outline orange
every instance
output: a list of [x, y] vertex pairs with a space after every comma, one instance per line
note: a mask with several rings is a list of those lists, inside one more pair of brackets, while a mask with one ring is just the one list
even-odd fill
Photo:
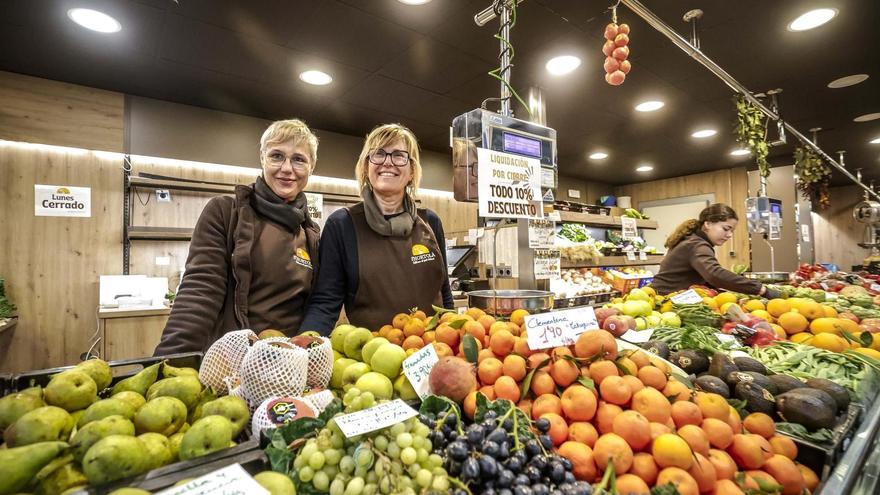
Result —
[[392, 326], [397, 329], [403, 330], [407, 322], [412, 319], [410, 315], [403, 313], [398, 313], [393, 317], [392, 322]]
[[616, 473], [626, 473], [632, 465], [633, 457], [633, 453], [631, 448], [627, 442], [621, 437], [613, 433], [606, 433], [598, 438], [593, 449], [595, 461], [599, 470], [604, 471], [609, 464], [613, 464]]
[[588, 446], [578, 442], [568, 441], [558, 447], [558, 453], [569, 460], [572, 464], [572, 472], [577, 480], [591, 482], [596, 481], [597, 475], [597, 469], [594, 457], [593, 450]]
[[515, 353], [524, 357], [527, 358], [534, 352], [529, 348], [528, 343], [526, 338], [518, 337], [515, 342], [514, 349]]
[[646, 387], [642, 382], [637, 376], [631, 375], [626, 375], [622, 377], [630, 388], [632, 394]]
[[692, 391], [684, 384], [673, 378], [669, 378], [666, 386], [662, 392], [665, 397], [674, 397], [674, 401], [685, 401], [690, 398]]
[[741, 434], [735, 434], [731, 445], [727, 448], [727, 452], [734, 460], [739, 467], [746, 469], [758, 469], [764, 464], [764, 456], [761, 450], [761, 446], [752, 436]]
[[421, 349], [425, 344], [422, 338], [416, 335], [412, 335], [405, 338], [401, 347], [405, 350], [411, 349]]
[[631, 408], [641, 413], [650, 421], [664, 424], [671, 419], [671, 405], [666, 397], [660, 392], [652, 388], [648, 387], [633, 394]]
[[[546, 371], [549, 372], [550, 366], [550, 361], [549, 363], [550, 356], [543, 352], [537, 352], [530, 355], [527, 359], [528, 368], [533, 369], [537, 368], [542, 371]], [[547, 364], [540, 368], [537, 367], [547, 360]]]
[[500, 330], [491, 336], [489, 346], [496, 355], [501, 356], [506, 356], [512, 352], [514, 348], [516, 338], [507, 330]]
[[410, 318], [403, 327], [404, 335], [408, 337], [413, 335], [421, 337], [425, 332], [426, 325], [424, 321], [416, 318]]
[[802, 473], [793, 460], [780, 454], [775, 454], [765, 462], [762, 469], [772, 476], [783, 487], [782, 492], [783, 495], [798, 495], [803, 491], [804, 485], [804, 481]]
[[557, 385], [561, 387], [566, 387], [574, 383], [580, 374], [580, 370], [576, 364], [566, 359], [557, 359], [550, 367], [549, 373]]
[[612, 426], [613, 433], [624, 439], [635, 452], [641, 450], [651, 442], [651, 430], [649, 421], [642, 415], [635, 411], [629, 410], [619, 414], [613, 419]]
[[646, 352], [639, 350], [630, 351], [630, 352], [627, 356], [627, 358], [633, 361], [637, 366], [639, 368], [650, 365], [650, 359]]
[[699, 406], [704, 418], [726, 419], [728, 417], [730, 406], [724, 397], [718, 394], [710, 393], [698, 392], [695, 397], [695, 403]]
[[493, 357], [489, 357], [480, 362], [477, 367], [477, 375], [482, 385], [493, 385], [497, 379], [503, 375], [502, 362], [496, 358]]
[[767, 440], [775, 435], [775, 423], [771, 417], [764, 413], [756, 412], [748, 415], [743, 421], [744, 428], [751, 433], [760, 435]]
[[795, 442], [791, 438], [777, 434], [769, 438], [769, 442], [775, 454], [780, 454], [785, 456], [792, 460], [796, 459], [798, 450]]
[[657, 476], [656, 486], [662, 486], [670, 483], [674, 484], [679, 495], [699, 495], [699, 489], [696, 480], [685, 470], [675, 467], [670, 467], [662, 470]]
[[760, 451], [763, 456], [765, 461], [774, 455], [773, 449], [768, 440], [761, 436], [757, 434], [747, 434], [748, 437], [753, 439], [759, 447]]
[[619, 406], [602, 401], [598, 401], [595, 417], [595, 424], [600, 434], [604, 434], [613, 432], [613, 421], [617, 415], [621, 414], [622, 410]]
[[715, 469], [717, 479], [726, 479], [733, 480], [738, 470], [738, 467], [731, 456], [726, 451], [715, 449], [710, 449], [708, 458]]
[[561, 399], [553, 394], [545, 394], [538, 397], [533, 401], [531, 410], [532, 414], [532, 419], [536, 419], [542, 415], [551, 412], [561, 416], [562, 412]]
[[807, 300], [800, 304], [798, 308], [798, 312], [803, 315], [809, 320], [813, 320], [822, 317], [824, 317], [825, 313], [820, 304], [816, 302], [811, 300]]
[[745, 311], [753, 312], [756, 311], [762, 311], [766, 309], [764, 304], [758, 299], [751, 299], [746, 301], [742, 306]]
[[542, 371], [538, 371], [533, 375], [530, 387], [531, 392], [536, 396], [553, 393], [555, 392], [555, 383], [548, 373]]
[[732, 430], [734, 434], [738, 434], [742, 433], [742, 422], [740, 418], [739, 413], [731, 405], [729, 408], [729, 415], [725, 420]]
[[550, 412], [552, 413], [545, 413], [538, 418], [544, 418], [550, 421], [551, 425], [548, 434], [556, 447], [566, 441], [569, 435], [568, 426], [564, 419], [558, 414]]
[[484, 314], [475, 319], [484, 327], [484, 328], [488, 335], [492, 326], [496, 321], [494, 317], [488, 314]]
[[796, 463], [796, 464], [802, 475], [804, 480], [804, 486], [812, 492], [813, 492], [818, 485], [819, 481], [817, 474], [810, 468], [800, 463]]
[[672, 433], [673, 429], [669, 427], [664, 424], [653, 422], [650, 423], [651, 431], [651, 437], [652, 441], [661, 435], [665, 433]]
[[713, 495], [744, 495], [744, 493], [740, 487], [736, 483], [730, 479], [721, 479], [719, 478], [714, 487], [714, 490], [710, 493]]
[[773, 317], [778, 318], [783, 314], [791, 311], [791, 304], [787, 300], [781, 299], [773, 299], [768, 302], [766, 309]]
[[419, 319], [426, 322], [428, 320], [427, 316], [425, 312], [421, 310], [416, 310], [409, 315], [413, 318], [418, 319]]
[[384, 325], [378, 330], [378, 335], [382, 337], [386, 337], [389, 331], [394, 329], [395, 328], [391, 325]]
[[645, 386], [652, 387], [658, 390], [663, 390], [667, 383], [667, 377], [665, 373], [655, 366], [644, 366], [638, 370], [638, 377]]
[[725, 449], [732, 443], [734, 434], [732, 428], [724, 421], [714, 418], [707, 418], [702, 421], [701, 427], [706, 434], [707, 437], [711, 446], [720, 449]]
[[531, 417], [531, 413], [532, 401], [528, 399], [522, 399], [517, 403], [517, 407], [528, 417]]
[[503, 374], [510, 377], [515, 381], [520, 381], [527, 375], [526, 360], [519, 356], [511, 354], [505, 357], [503, 361]]
[[459, 331], [451, 327], [448, 324], [442, 323], [435, 328], [435, 341], [444, 343], [451, 348], [455, 348], [459, 345], [460, 337]]
[[700, 453], [695, 453], [694, 463], [688, 472], [695, 480], [701, 493], [707, 492], [713, 489], [717, 480], [717, 474], [713, 465], [705, 456]]
[[634, 454], [633, 460], [633, 464], [630, 470], [630, 473], [637, 476], [650, 485], [653, 485], [657, 478], [659, 469], [651, 454], [646, 452]]
[[634, 376], [638, 374], [639, 368], [634, 361], [625, 357], [619, 357], [616, 361], [619, 368], [624, 368], [620, 370], [621, 375], [624, 376], [632, 375]]
[[496, 399], [494, 388], [492, 385], [486, 385], [482, 387], [478, 390], [478, 391], [484, 395], [487, 399], [491, 401]]
[[608, 402], [622, 406], [628, 403], [632, 396], [632, 392], [629, 386], [623, 378], [618, 376], [609, 376], [602, 381], [599, 387], [601, 397]]
[[385, 338], [391, 343], [396, 345], [400, 345], [403, 343], [404, 339], [403, 331], [401, 329], [393, 328], [387, 332]]
[[561, 358], [564, 356], [573, 356], [572, 350], [568, 347], [560, 346], [561, 347], [556, 347], [552, 349], [551, 356], [554, 360]]
[[510, 322], [511, 322], [520, 327], [522, 327], [524, 323], [524, 318], [529, 315], [529, 311], [522, 309], [516, 309], [511, 313], [510, 318]]
[[453, 356], [454, 354], [451, 348], [447, 344], [440, 342], [433, 342], [432, 345], [435, 349], [435, 351], [440, 358], [449, 356]]
[[778, 317], [777, 324], [779, 325], [790, 335], [805, 331], [808, 327], [809, 323], [806, 317], [800, 313], [788, 312]]
[[685, 425], [677, 430], [677, 434], [686, 441], [694, 453], [695, 452], [707, 456], [709, 452], [710, 445], [706, 434], [699, 426], [693, 425]]
[[486, 314], [482, 309], [470, 307], [465, 311], [464, 315], [466, 315], [474, 320], [475, 320], [482, 316]]
[[473, 419], [476, 407], [476, 399], [477, 391], [471, 391], [466, 397], [463, 402], [463, 411], [469, 418]]
[[590, 364], [589, 371], [590, 376], [596, 386], [599, 386], [606, 377], [615, 376], [619, 376], [619, 372], [613, 361], [603, 360], [599, 360]]
[[479, 323], [475, 321], [467, 321], [461, 328], [462, 332], [462, 336], [465, 334], [469, 334], [473, 336], [478, 342], [483, 343], [485, 339], [486, 335], [486, 331], [484, 327]]
[[671, 433], [664, 433], [653, 440], [652, 447], [652, 454], [657, 465], [662, 468], [673, 467], [677, 467], [683, 469], [689, 469], [693, 464], [693, 452], [686, 440], [679, 436]]
[[615, 359], [618, 353], [616, 340], [612, 334], [604, 330], [593, 330], [587, 331], [580, 335], [575, 343], [575, 355], [580, 358], [591, 358], [595, 356], [605, 357], [607, 359]]
[[568, 387], [562, 394], [560, 402], [560, 406], [563, 414], [571, 421], [591, 421], [595, 415], [598, 406], [596, 398], [593, 392], [582, 385], [575, 384]]
[[671, 416], [675, 424], [676, 428], [680, 428], [685, 425], [700, 425], [703, 421], [702, 413], [697, 405], [688, 401], [676, 401], [671, 408]]
[[[423, 333], [422, 337], [425, 343], [432, 343], [436, 340], [436, 336], [434, 331], [427, 331]], [[419, 321], [421, 320], [417, 320], [415, 321]]]
[[646, 495], [650, 494], [650, 489], [644, 480], [633, 474], [628, 473], [616, 478], [616, 487], [619, 494]]
[[762, 470], [747, 470], [745, 473], [745, 482], [743, 483], [743, 487], [748, 490], [758, 490], [759, 486], [756, 481], [757, 477], [761, 479], [766, 483], [774, 485], [778, 485], [778, 482], [768, 473]]
[[504, 330], [509, 332], [512, 334], [514, 333], [510, 331], [510, 327], [507, 322], [500, 321], [496, 321], [492, 323], [488, 329], [488, 335], [491, 336], [499, 331]]
[[592, 423], [576, 421], [569, 424], [569, 435], [568, 440], [582, 443], [592, 448], [599, 435]]
[[488, 359], [491, 358], [497, 359], [497, 356], [493, 353], [491, 349], [483, 349], [478, 352], [478, 356], [477, 363], [479, 364]]
[[515, 380], [509, 376], [501, 376], [494, 384], [494, 388], [497, 399], [506, 399], [515, 403], [519, 401], [520, 397], [520, 390]]
[[[482, 340], [478, 339], [475, 339], [476, 345], [478, 352], [483, 350], [483, 344]], [[464, 340], [462, 340], [459, 345], [458, 348], [459, 354], [460, 356], [464, 356]]]

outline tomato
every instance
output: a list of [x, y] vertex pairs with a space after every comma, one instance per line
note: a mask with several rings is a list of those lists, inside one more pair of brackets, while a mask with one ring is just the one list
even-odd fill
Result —
[[619, 34], [615, 37], [614, 41], [616, 46], [620, 47], [625, 46], [629, 43], [629, 39], [628, 35], [624, 34]]
[[616, 60], [622, 61], [626, 60], [630, 52], [628, 47], [624, 46], [622, 47], [618, 47], [613, 50], [612, 55]]
[[618, 33], [618, 27], [615, 23], [610, 23], [606, 26], [604, 35], [607, 40], [614, 40]]
[[631, 62], [627, 60], [625, 60], [620, 62], [619, 70], [623, 72], [624, 74], [628, 74], [630, 72], [631, 68]]
[[608, 83], [612, 85], [617, 86], [623, 83], [626, 77], [624, 73], [618, 70], [610, 74], [606, 74], [605, 78]]
[[612, 57], [606, 57], [604, 64], [604, 68], [607, 74], [610, 74], [616, 71], [620, 68], [620, 62], [616, 59]]
[[612, 56], [613, 51], [615, 50], [616, 46], [613, 40], [608, 40], [603, 46], [602, 52], [608, 57]]

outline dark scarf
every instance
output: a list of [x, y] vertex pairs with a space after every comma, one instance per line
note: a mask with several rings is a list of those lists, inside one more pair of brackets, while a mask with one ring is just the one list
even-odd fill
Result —
[[415, 222], [416, 214], [416, 207], [414, 202], [407, 193], [404, 196], [403, 205], [404, 209], [403, 213], [387, 216], [383, 214], [376, 203], [372, 190], [369, 186], [365, 186], [362, 190], [361, 195], [363, 199], [366, 220], [371, 229], [382, 236], [391, 237], [408, 237], [412, 231]]
[[292, 202], [287, 202], [272, 191], [262, 177], [257, 177], [254, 188], [255, 192], [253, 205], [257, 213], [295, 233], [308, 218], [307, 205], [307, 198], [303, 192], [299, 193]]

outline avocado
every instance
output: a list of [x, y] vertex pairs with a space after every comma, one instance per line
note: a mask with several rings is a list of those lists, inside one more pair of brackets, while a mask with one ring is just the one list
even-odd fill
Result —
[[762, 375], [767, 375], [768, 372], [765, 366], [760, 362], [750, 357], [744, 356], [739, 357], [735, 357], [733, 361], [740, 371], [749, 371], [756, 372]]
[[835, 406], [831, 406], [817, 394], [804, 392], [811, 390], [825, 394], [830, 402], [834, 402], [830, 395], [817, 389], [804, 389], [791, 390], [778, 396], [776, 400], [776, 405], [780, 416], [787, 422], [800, 424], [810, 430], [816, 430], [822, 428], [833, 428], [835, 419]]
[[772, 394], [776, 394], [778, 390], [774, 383], [767, 377], [759, 373], [752, 371], [738, 371], [730, 373], [727, 377], [726, 381], [729, 387], [734, 388], [741, 382], [754, 383]]
[[693, 350], [685, 349], [671, 354], [669, 360], [674, 364], [682, 369], [689, 374], [696, 374], [701, 373], [707, 370], [709, 366], [709, 361], [707, 357], [701, 353]]
[[805, 388], [806, 384], [800, 380], [791, 376], [782, 374], [778, 374], [774, 375], [769, 375], [768, 378], [777, 388], [778, 393], [783, 393], [800, 388]]
[[776, 404], [774, 396], [768, 391], [762, 387], [752, 382], [740, 381], [735, 388], [735, 394], [737, 398], [746, 401], [746, 409], [750, 412], [761, 412], [772, 416], [776, 409]]
[[830, 395], [835, 400], [838, 410], [843, 410], [847, 408], [850, 402], [850, 395], [848, 390], [844, 387], [832, 381], [821, 378], [811, 378], [806, 381], [806, 386], [812, 388], [824, 391]]
[[669, 359], [669, 350], [668, 346], [665, 342], [658, 340], [652, 340], [640, 345], [643, 349], [660, 357], [663, 359]]
[[711, 393], [716, 393], [726, 398], [730, 398], [730, 389], [724, 381], [714, 376], [706, 374], [697, 378], [694, 383], [696, 389]]
[[720, 352], [717, 352], [712, 356], [709, 368], [709, 373], [713, 376], [717, 377], [723, 380], [727, 378], [729, 374], [739, 370], [732, 360], [725, 354]]
[[797, 392], [814, 397], [824, 403], [827, 407], [836, 412], [837, 408], [837, 404], [833, 397], [825, 391], [813, 388], [805, 387], [799, 388], [790, 392], [798, 391]]

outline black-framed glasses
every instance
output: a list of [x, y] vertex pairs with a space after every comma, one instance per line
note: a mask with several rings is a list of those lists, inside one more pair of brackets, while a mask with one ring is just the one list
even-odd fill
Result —
[[309, 159], [301, 154], [297, 153], [289, 157], [279, 151], [269, 151], [266, 155], [269, 167], [275, 169], [279, 169], [283, 166], [285, 162], [289, 160], [293, 169], [301, 172], [309, 169]]
[[375, 165], [383, 165], [386, 161], [386, 157], [390, 156], [392, 165], [396, 167], [404, 167], [410, 163], [410, 157], [409, 152], [402, 150], [395, 150], [389, 153], [380, 148], [371, 151], [369, 154], [369, 162]]

